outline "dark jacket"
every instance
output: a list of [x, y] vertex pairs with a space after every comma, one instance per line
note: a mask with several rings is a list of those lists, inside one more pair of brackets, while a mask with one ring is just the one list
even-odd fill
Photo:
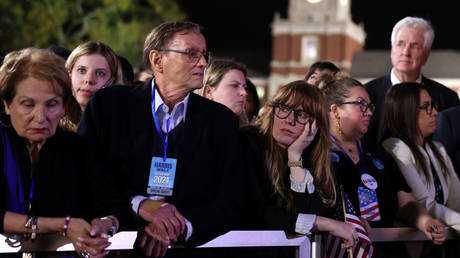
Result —
[[[93, 217], [104, 215], [96, 211], [98, 196], [94, 195], [93, 179], [97, 181], [97, 175], [92, 172], [87, 149], [84, 139], [75, 133], [64, 131], [58, 128], [55, 135], [46, 140], [39, 153], [39, 158], [33, 173], [31, 173], [31, 164], [28, 151], [26, 147], [26, 140], [18, 136], [12, 127], [3, 127], [6, 132], [14, 155], [19, 166], [24, 197], [24, 210], [27, 210], [29, 199], [31, 180], [30, 176], [33, 175], [35, 187], [33, 193], [31, 213], [36, 216], [55, 217], [64, 217], [67, 215], [83, 218], [90, 222]], [[0, 165], [2, 173], [0, 177], [0, 232], [3, 232], [3, 216], [6, 209], [6, 187], [7, 181], [3, 173], [4, 162], [3, 159], [3, 142], [0, 142]]]
[[460, 175], [460, 106], [456, 106], [445, 110], [439, 113], [437, 119], [437, 127], [433, 139], [442, 143], [445, 147], [448, 154], [456, 171], [457, 175]]
[[[242, 196], [242, 165], [238, 137], [238, 121], [236, 116], [224, 106], [191, 93], [188, 102], [185, 121], [171, 132], [168, 147], [168, 157], [177, 158], [177, 163], [173, 193], [166, 201], [175, 205], [180, 213], [193, 224], [193, 234], [186, 244], [195, 245], [201, 244], [239, 225]], [[162, 141], [156, 130], [151, 109], [152, 88], [151, 81], [131, 87], [121, 86], [113, 86], [96, 92], [88, 104], [78, 129], [78, 133], [85, 137], [89, 144], [93, 158], [101, 162], [101, 167], [106, 179], [103, 187], [108, 193], [106, 208], [119, 216], [124, 229], [137, 230], [135, 218], [131, 208], [130, 199], [137, 195], [146, 195], [152, 156], [162, 157], [163, 153]]]

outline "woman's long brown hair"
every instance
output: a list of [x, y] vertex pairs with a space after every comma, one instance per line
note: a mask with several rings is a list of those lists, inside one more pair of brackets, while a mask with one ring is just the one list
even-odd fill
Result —
[[289, 196], [287, 189], [290, 188], [284, 184], [285, 180], [289, 175], [285, 173], [287, 165], [287, 150], [282, 148], [273, 137], [274, 109], [273, 104], [281, 104], [295, 108], [300, 105], [315, 121], [318, 129], [317, 134], [311, 144], [307, 148], [308, 156], [304, 164], [310, 171], [314, 178], [314, 184], [324, 204], [328, 207], [335, 205], [336, 195], [334, 180], [331, 167], [330, 152], [330, 147], [328, 111], [326, 101], [321, 91], [317, 88], [303, 81], [294, 81], [278, 89], [273, 99], [267, 106], [267, 110], [262, 119], [260, 128], [268, 147], [266, 151], [266, 159], [269, 176], [275, 190], [275, 193], [287, 200], [289, 209], [293, 209], [292, 196]]

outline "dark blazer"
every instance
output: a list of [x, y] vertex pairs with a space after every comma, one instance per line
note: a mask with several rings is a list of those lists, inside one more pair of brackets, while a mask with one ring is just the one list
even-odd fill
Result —
[[[386, 92], [392, 87], [390, 73], [389, 74], [373, 80], [365, 84], [366, 90], [368, 91], [371, 102], [375, 104], [375, 111], [371, 119], [368, 131], [364, 139], [364, 143], [369, 149], [373, 149], [377, 142], [379, 122], [383, 111], [383, 105], [385, 101]], [[460, 104], [460, 101], [457, 93], [445, 86], [437, 82], [422, 76], [422, 85], [426, 88], [432, 99], [432, 100], [438, 104], [438, 111], [440, 111]]]
[[460, 106], [456, 106], [445, 110], [439, 113], [437, 119], [437, 126], [436, 130], [434, 134], [434, 140], [441, 142], [444, 146], [453, 164], [458, 176], [460, 173]]
[[[236, 116], [224, 106], [191, 93], [189, 98], [185, 122], [181, 130], [168, 145], [168, 157], [177, 157], [177, 163], [173, 194], [165, 201], [175, 205], [180, 213], [193, 224], [193, 234], [186, 244], [195, 245], [203, 243], [239, 225], [242, 196], [242, 165], [238, 135], [238, 121]], [[126, 229], [136, 229], [131, 209], [130, 198], [139, 195], [146, 195], [152, 156], [162, 156], [163, 147], [152, 117], [151, 104], [152, 90], [151, 81], [131, 87], [123, 86], [109, 87], [96, 92], [88, 104], [78, 129], [78, 133], [87, 138], [93, 157], [101, 162], [106, 179], [101, 188], [109, 193], [106, 204], [108, 210], [119, 216]]]
[[[34, 170], [33, 175], [35, 188], [32, 199], [32, 209], [31, 213], [37, 216], [52, 217], [64, 217], [67, 215], [77, 218], [83, 218], [89, 222], [92, 218], [106, 215], [95, 211], [95, 206], [98, 205], [96, 196], [93, 194], [92, 179], [97, 178], [97, 175], [91, 171], [87, 148], [84, 139], [80, 136], [72, 132], [63, 131], [59, 127], [54, 135], [47, 139], [39, 153], [39, 158]], [[31, 180], [31, 165], [29, 153], [26, 147], [26, 140], [16, 134], [15, 130], [11, 127], [4, 127], [8, 137], [14, 157], [17, 159], [21, 177], [21, 181], [24, 197], [24, 209], [26, 212], [29, 201]], [[8, 182], [3, 173], [4, 164], [3, 155], [3, 143], [0, 138], [0, 165], [2, 173], [0, 177], [0, 232], [3, 232], [3, 227], [4, 221], [3, 217], [6, 209], [7, 197], [6, 185]]]

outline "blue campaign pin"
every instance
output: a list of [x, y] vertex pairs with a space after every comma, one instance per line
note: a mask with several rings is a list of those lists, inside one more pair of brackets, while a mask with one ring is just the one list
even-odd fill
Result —
[[382, 161], [376, 158], [375, 157], [372, 161], [375, 166], [380, 170], [383, 170], [384, 169], [384, 165]]

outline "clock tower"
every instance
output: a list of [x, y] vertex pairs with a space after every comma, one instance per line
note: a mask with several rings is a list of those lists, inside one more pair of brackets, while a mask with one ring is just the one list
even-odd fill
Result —
[[330, 61], [337, 65], [343, 72], [349, 72], [351, 68], [351, 63], [354, 53], [362, 50], [365, 39], [364, 27], [354, 24], [351, 18], [350, 5], [350, 0], [289, 0], [288, 17], [285, 19], [280, 18], [276, 13], [272, 25], [272, 35], [273, 39], [272, 50], [272, 59], [270, 65], [270, 74], [268, 84], [268, 97], [272, 96], [278, 87], [295, 80], [303, 79], [308, 71], [310, 65], [317, 61], [324, 60]]

